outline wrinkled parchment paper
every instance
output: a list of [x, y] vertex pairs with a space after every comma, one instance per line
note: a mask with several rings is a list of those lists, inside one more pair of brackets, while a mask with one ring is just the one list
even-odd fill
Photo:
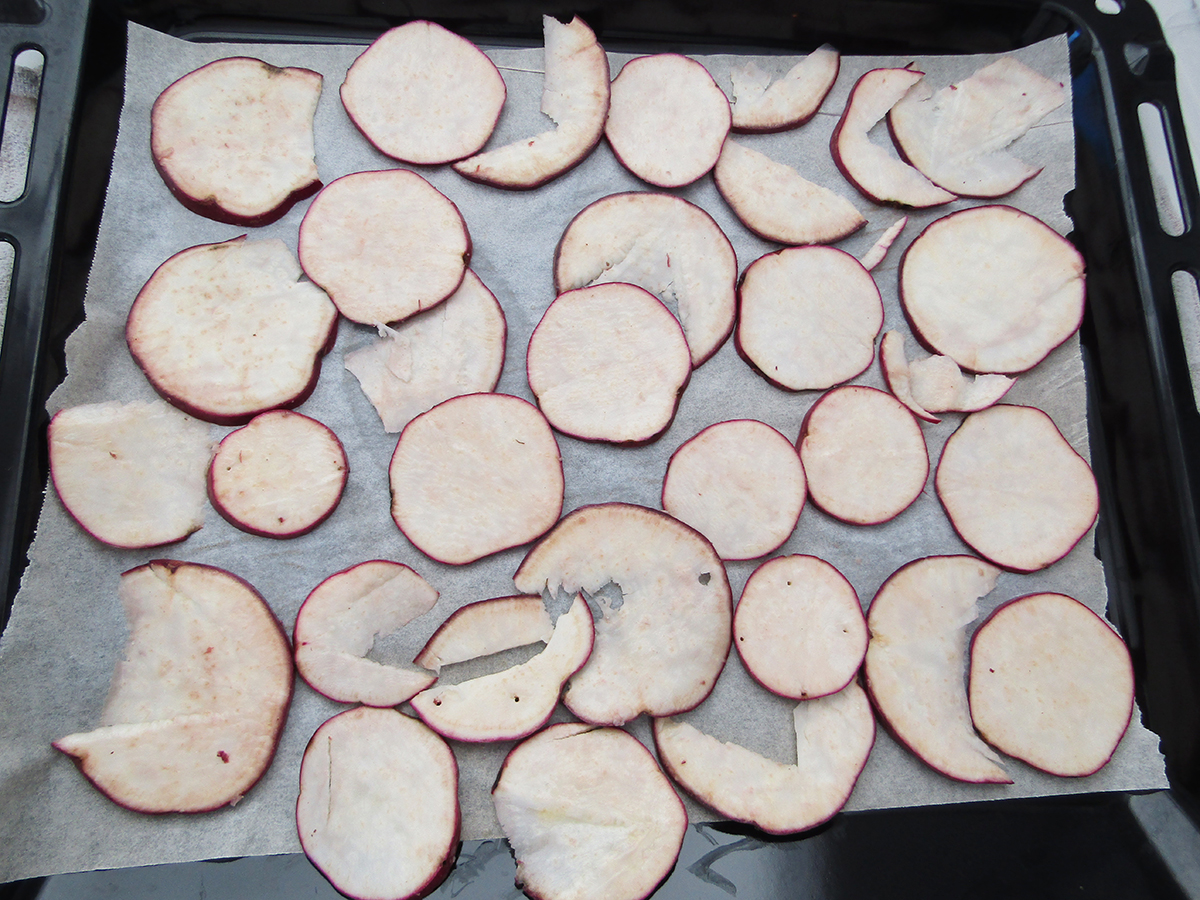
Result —
[[[49, 490], [28, 568], [0, 649], [0, 880], [109, 867], [297, 851], [293, 812], [301, 753], [317, 725], [343, 708], [299, 683], [277, 756], [263, 779], [237, 806], [198, 816], [144, 816], [119, 808], [93, 789], [50, 741], [97, 724], [113, 668], [122, 656], [126, 629], [117, 596], [119, 573], [157, 557], [219, 565], [245, 578], [265, 596], [289, 631], [301, 601], [325, 576], [368, 558], [389, 558], [409, 564], [441, 591], [437, 607], [379, 649], [383, 658], [410, 660], [440, 622], [462, 603], [510, 593], [522, 547], [459, 569], [433, 563], [406, 541], [390, 519], [387, 468], [395, 443], [342, 363], [343, 355], [374, 338], [374, 330], [343, 321], [314, 394], [300, 409], [334, 428], [344, 444], [352, 467], [343, 501], [330, 519], [310, 535], [282, 542], [243, 534], [209, 508], [203, 529], [178, 545], [153, 551], [117, 551], [84, 535]], [[86, 321], [68, 342], [68, 379], [50, 400], [50, 411], [90, 401], [152, 399], [156, 396], [129, 356], [122, 331], [132, 299], [156, 267], [179, 249], [232, 238], [244, 231], [196, 216], [175, 202], [154, 170], [149, 153], [149, 109], [170, 82], [216, 57], [242, 55], [320, 70], [326, 78], [315, 122], [318, 165], [324, 183], [352, 171], [392, 167], [348, 122], [337, 89], [361, 46], [190, 44], [131, 24], [125, 101], [116, 156], [87, 297]], [[553, 296], [551, 265], [556, 242], [571, 218], [588, 203], [613, 192], [645, 189], [602, 145], [573, 172], [532, 193], [506, 192], [471, 184], [445, 166], [421, 171], [463, 211], [474, 243], [473, 269], [502, 302], [508, 321], [507, 357], [499, 391], [531, 399], [523, 366], [529, 334]], [[558, 436], [566, 478], [565, 512], [591, 502], [618, 500], [658, 508], [663, 474], [672, 451], [707, 425], [736, 416], [762, 419], [793, 440], [817, 392], [781, 392], [753, 374], [729, 342], [693, 375], [670, 430], [646, 448], [613, 448]], [[1056, 779], [1007, 760], [1013, 786], [961, 785], [935, 773], [896, 745], [883, 730], [847, 808], [864, 809], [1073, 792], [1165, 788], [1159, 745], [1135, 712], [1132, 727], [1109, 766], [1088, 779]], [[916, 503], [890, 523], [862, 529], [839, 524], [809, 505], [782, 553], [820, 554], [844, 572], [865, 606], [888, 574], [917, 556], [965, 552], [934, 496], [931, 482]], [[827, 151], [830, 134], [855, 80], [869, 68], [909, 64], [909, 58], [845, 58], [837, 83], [816, 118], [798, 132], [738, 138], [855, 202], [870, 223], [839, 246], [860, 257], [902, 213], [864, 201], [836, 170]], [[786, 762], [795, 757], [790, 704], [753, 685], [733, 653], [712, 697], [689, 717], [700, 727]], [[1062, 196], [1073, 186], [1073, 136], [1069, 101], [1018, 143], [1019, 153], [1047, 168], [1006, 200], [1066, 233]], [[1077, 450], [1087, 453], [1083, 371], [1077, 341], [1071, 340], [1018, 382], [1006, 400], [1045, 408]], [[981, 617], [1001, 602], [1035, 590], [1069, 592], [1103, 613], [1106, 583], [1089, 534], [1065, 560], [1035, 575], [1005, 574], [981, 605]], [[542, 51], [538, 48], [490, 50], [508, 83], [508, 103], [491, 146], [548, 128], [540, 112]], [[508, 746], [456, 747], [462, 771], [463, 838], [498, 836], [488, 791]], [[741, 269], [774, 246], [755, 238], [734, 218], [708, 176], [677, 193], [707, 209], [734, 243]], [[896, 295], [896, 266], [904, 248], [931, 219], [976, 201], [959, 201], [936, 211], [915, 214], [875, 275], [886, 303], [885, 329], [906, 329]], [[1066, 40], [1060, 37], [1017, 52], [1022, 61], [1069, 86]], [[967, 76], [993, 57], [917, 59], [936, 88]], [[252, 236], [279, 237], [294, 250], [306, 202]], [[933, 463], [961, 417], [949, 414], [939, 426], [923, 425]], [[732, 56], [700, 57], [727, 91]], [[728, 565], [735, 599], [756, 564]], [[795, 60], [768, 56], [758, 62], [778, 76]], [[855, 382], [883, 386], [877, 364]], [[649, 730], [643, 718], [630, 727], [645, 740]], [[714, 817], [691, 803], [693, 822]], [[628, 56], [609, 54], [614, 76]], [[231, 429], [212, 427], [214, 441]]]

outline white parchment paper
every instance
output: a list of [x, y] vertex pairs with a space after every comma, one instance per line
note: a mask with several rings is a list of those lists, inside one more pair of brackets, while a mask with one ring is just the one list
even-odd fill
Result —
[[[300, 755], [317, 725], [343, 708], [299, 684], [275, 762], [262, 780], [237, 806], [198, 816], [142, 816], [117, 807], [91, 787], [50, 741], [95, 726], [127, 633], [116, 592], [120, 572], [162, 556], [218, 565], [246, 578], [265, 596], [289, 631], [301, 601], [325, 576], [368, 558], [389, 558], [410, 564], [442, 593], [435, 609], [385, 644], [382, 653], [409, 660], [448, 613], [467, 602], [514, 592], [511, 577], [524, 553], [522, 547], [459, 569], [433, 563], [406, 541], [390, 519], [387, 468], [394, 444], [342, 362], [345, 353], [371, 340], [374, 330], [343, 322], [314, 394], [301, 410], [333, 427], [345, 445], [352, 468], [344, 498], [331, 518], [310, 535], [285, 542], [245, 535], [208, 509], [204, 528], [179, 545], [155, 551], [120, 551], [102, 546], [81, 532], [49, 490], [21, 591], [0, 647], [0, 880], [80, 870], [299, 850], [293, 818]], [[156, 96], [173, 80], [215, 58], [240, 54], [321, 71], [326, 82], [315, 120], [318, 165], [325, 184], [348, 172], [394, 166], [369, 145], [347, 120], [336, 90], [361, 47], [189, 44], [131, 24], [125, 101], [116, 156], [87, 297], [86, 321], [68, 343], [68, 379], [51, 399], [50, 410], [94, 401], [152, 399], [156, 395], [129, 356], [122, 332], [132, 299], [157, 266], [179, 249], [234, 237], [243, 231], [196, 216], [176, 203], [153, 168], [149, 152], [149, 110]], [[618, 191], [646, 189], [602, 145], [573, 172], [532, 193], [505, 192], [468, 183], [446, 166], [421, 171], [463, 211], [474, 242], [473, 269], [499, 298], [508, 320], [508, 349], [500, 391], [531, 399], [523, 368], [529, 333], [553, 297], [551, 269], [555, 245], [570, 219], [589, 202]], [[712, 423], [737, 416], [763, 419], [793, 440], [816, 392], [784, 393], [753, 374], [728, 341], [692, 378], [669, 432], [649, 446], [629, 450], [559, 438], [566, 478], [565, 512], [587, 503], [620, 500], [657, 508], [668, 457], [681, 443]], [[1013, 786], [964, 786], [934, 773], [881, 733], [848, 808], [864, 809], [1072, 792], [1165, 788], [1158, 742], [1135, 714], [1131, 729], [1107, 768], [1087, 779], [1055, 779], [1008, 760]], [[781, 553], [818, 553], [844, 572], [865, 605], [890, 572], [920, 555], [968, 552], [951, 528], [930, 485], [914, 505], [890, 523], [864, 529], [839, 524], [809, 505]], [[839, 246], [860, 257], [902, 212], [868, 203], [839, 175], [828, 153], [829, 136], [855, 80], [869, 68], [909, 64], [910, 58], [845, 58], [837, 83], [815, 119], [797, 132], [737, 138], [842, 194], [864, 212], [870, 224]], [[690, 715], [700, 727], [781, 760], [795, 759], [789, 704], [753, 685], [733, 653], [711, 699]], [[1062, 196], [1073, 186], [1073, 137], [1069, 101], [1018, 143], [1021, 154], [1046, 166], [1041, 175], [1005, 199], [1066, 233]], [[1077, 450], [1087, 454], [1084, 378], [1077, 341], [1071, 340], [1019, 382], [1006, 399], [1045, 408]], [[1106, 584], [1089, 534], [1066, 559], [1039, 574], [1003, 576], [980, 614], [1013, 597], [1037, 590], [1063, 590], [1103, 613]], [[550, 124], [539, 114], [542, 50], [490, 50], [508, 83], [508, 102], [492, 145], [543, 130]], [[498, 836], [488, 791], [508, 746], [459, 746], [464, 839]], [[741, 268], [776, 246], [755, 238], [734, 218], [708, 176], [677, 193], [707, 209], [733, 241]], [[876, 274], [886, 305], [885, 329], [907, 329], [896, 296], [896, 265], [904, 248], [931, 219], [976, 201], [960, 201], [933, 212], [916, 213]], [[1061, 37], [1017, 52], [1018, 58], [1069, 86], [1066, 40]], [[967, 76], [994, 57], [916, 59], [936, 87]], [[279, 237], [294, 250], [306, 202], [252, 236]], [[933, 463], [961, 417], [950, 415], [938, 426], [923, 425]], [[700, 57], [727, 91], [733, 57]], [[736, 599], [755, 563], [728, 565]], [[767, 56], [759, 64], [780, 75], [794, 60]], [[855, 381], [883, 386], [877, 364]], [[690, 803], [693, 822], [713, 815]], [[630, 728], [646, 740], [646, 722], [639, 719]], [[628, 57], [611, 54], [613, 75]], [[214, 441], [231, 429], [212, 427]]]

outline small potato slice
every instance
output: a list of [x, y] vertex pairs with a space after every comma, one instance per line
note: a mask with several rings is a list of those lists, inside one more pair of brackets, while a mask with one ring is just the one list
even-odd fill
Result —
[[793, 443], [771, 427], [756, 420], [734, 420], [711, 425], [679, 447], [671, 457], [662, 488], [662, 506], [667, 512], [698, 530], [712, 542], [722, 560], [754, 559], [776, 550], [792, 534], [803, 507], [806, 493], [805, 474]]
[[[709, 542], [694, 530], [662, 512], [628, 504], [612, 503], [578, 509], [566, 516], [529, 552], [513, 579], [519, 591], [586, 591], [593, 595], [601, 614], [595, 625], [595, 645], [589, 661], [571, 679], [563, 701], [581, 719], [598, 724], [621, 725], [645, 711], [655, 716], [672, 715], [695, 707], [711, 692], [727, 658], [731, 639], [732, 597], [725, 569]], [[619, 605], [600, 591], [611, 583], [622, 591]]]
[[946, 355], [969, 372], [1015, 374], [1032, 368], [1079, 328], [1083, 313], [1085, 295], [1083, 258], [1071, 243], [1036, 218], [1011, 207], [994, 205], [965, 209], [940, 218], [927, 227], [907, 249], [900, 266], [900, 299], [917, 338], [936, 353]]
[[867, 386], [848, 385], [826, 393], [810, 410], [801, 429], [798, 445], [812, 501], [828, 514], [851, 524], [877, 524], [898, 516], [921, 494], [929, 473], [929, 460], [923, 434], [914, 416], [891, 395]]
[[737, 259], [729, 239], [706, 211], [682, 198], [663, 193], [633, 192], [610, 195], [589, 205], [573, 219], [560, 240], [555, 255], [555, 287], [560, 292], [608, 282], [629, 282], [647, 290], [676, 310], [688, 342], [694, 368], [699, 366], [713, 355], [733, 330], [736, 306]]
[[121, 806], [142, 813], [203, 812], [238, 802], [265, 772], [272, 759], [284, 725], [292, 693], [293, 669], [289, 643], [276, 617], [255, 589], [229, 572], [206, 565], [168, 560], [156, 560], [122, 574], [119, 592], [130, 630], [123, 660], [116, 667], [99, 726], [93, 731], [65, 736], [52, 745], [73, 758], [83, 774], [104, 794]]
[[431, 558], [454, 565], [464, 564], [540, 537], [557, 521], [562, 509], [564, 481], [558, 446], [548, 422], [535, 407], [520, 398], [483, 392], [450, 399], [412, 420], [401, 434], [389, 467], [393, 520], [409, 540]]
[[1087, 776], [1101, 769], [1111, 757], [1131, 721], [1134, 699], [1134, 678], [1129, 652], [1120, 637], [1097, 615], [1073, 598], [1055, 592], [1023, 596], [1000, 606], [977, 630], [971, 642], [969, 697], [972, 720], [984, 739], [1001, 751], [1049, 773], [1062, 776]]
[[603, 133], [610, 93], [608, 60], [592, 31], [578, 16], [565, 25], [552, 16], [544, 15], [545, 74], [541, 111], [557, 123], [555, 129], [471, 156], [454, 164], [455, 170], [471, 180], [507, 189], [533, 189], [559, 176], [583, 160], [597, 145]]
[[280, 409], [256, 416], [251, 422], [228, 435], [218, 446], [209, 469], [209, 495], [216, 510], [234, 526], [255, 535], [276, 538], [289, 538], [308, 533], [324, 521], [338, 505], [349, 474], [349, 465], [342, 445], [332, 430], [318, 421], [294, 412]]
[[363, 900], [402, 900], [426, 896], [452, 871], [459, 844], [461, 815], [458, 800], [458, 767], [452, 750], [438, 735], [422, 723], [394, 710], [359, 707], [334, 716], [318, 728], [306, 747], [300, 768], [300, 787], [296, 807], [296, 823], [301, 846], [309, 859], [340, 893]]
[[414, 660], [416, 665], [439, 673], [442, 666], [469, 660], [538, 642], [547, 642], [555, 629], [540, 595], [518, 595], [473, 602], [459, 608], [441, 625]]
[[546, 724], [558, 703], [564, 682], [585, 663], [592, 650], [594, 639], [592, 614], [582, 595], [577, 595], [568, 611], [559, 617], [543, 650], [525, 662], [504, 670], [454, 684], [437, 684], [412, 697], [412, 706], [425, 723], [449, 739], [473, 742], [515, 740], [528, 736]]
[[806, 179], [792, 167], [776, 162], [764, 154], [729, 139], [725, 143], [713, 172], [716, 184], [722, 196], [745, 226], [763, 239], [789, 245], [827, 244], [838, 241], [863, 227], [867, 220], [852, 204], [831, 190]]
[[828, 562], [813, 556], [795, 555], [768, 560], [751, 573], [736, 608], [733, 626], [735, 647], [753, 678], [770, 691], [789, 698], [806, 700], [836, 693], [852, 681], [863, 660], [868, 640], [866, 623], [857, 594], [842, 574]]
[[690, 794], [723, 816], [753, 825], [773, 835], [793, 834], [813, 828], [832, 818], [846, 803], [865, 765], [875, 738], [875, 722], [866, 693], [853, 681], [837, 693], [799, 703], [793, 713], [797, 747], [797, 763], [790, 765], [766, 758], [739, 745], [719, 740], [680, 720], [654, 719], [655, 742], [662, 763], [672, 778]]
[[391, 328], [381, 325], [382, 337], [345, 355], [344, 367], [355, 375], [363, 391], [378, 412], [386, 432], [398, 433], [411, 419], [447, 399], [461, 394], [492, 391], [497, 386], [503, 366], [507, 333], [506, 318], [496, 298], [471, 270], [467, 270], [458, 289], [444, 302]]
[[412, 21], [388, 31], [375, 40], [351, 65], [341, 89], [341, 99], [351, 120], [378, 150], [403, 162], [426, 165], [450, 162], [467, 157], [481, 149], [493, 131], [506, 98], [506, 85], [492, 61], [471, 42], [430, 21]]
[[919, 559], [902, 566], [884, 582], [869, 606], [867, 620], [870, 638], [864, 665], [865, 683], [876, 709], [899, 741], [935, 770], [960, 781], [979, 783], [1012, 783], [999, 764], [999, 756], [977, 736], [971, 721], [964, 681], [967, 646], [966, 628], [977, 617], [977, 599], [991, 593], [1002, 570], [971, 556], [943, 556]]
[[233, 57], [214, 61], [172, 83], [156, 100], [151, 111], [151, 154], [156, 167], [170, 190], [185, 207], [200, 215], [225, 223], [254, 227], [269, 224], [320, 187], [314, 148], [313, 118], [322, 89], [322, 75], [303, 68], [278, 68], [255, 58]]
[[951, 202], [957, 196], [935, 185], [919, 171], [869, 139], [869, 132], [924, 74], [909, 68], [885, 68], [868, 71], [856, 83], [831, 138], [831, 154], [839, 170], [864, 196], [876, 202], [915, 208], [926, 208]]
[[203, 525], [206, 495], [205, 480], [211, 449], [208, 426], [161, 400], [142, 403], [105, 402], [62, 409], [52, 417], [47, 433], [51, 479], [65, 508], [84, 530], [103, 543], [128, 549], [152, 547], [184, 539]]
[[874, 342], [883, 324], [884, 312], [880, 294], [870, 274], [855, 258], [840, 250], [826, 247], [792, 247], [764, 255], [747, 267], [739, 289], [739, 319], [735, 335], [738, 352], [769, 382], [787, 390], [822, 390], [853, 378], [866, 370], [875, 357]]
[[556, 429], [579, 439], [620, 443], [650, 442], [668, 428], [692, 369], [688, 345], [680, 324], [661, 301], [637, 285], [617, 282], [564, 292], [551, 303], [531, 335], [526, 359], [529, 384], [544, 415]]
[[1015, 383], [1015, 379], [999, 374], [977, 375], [967, 378], [952, 359], [940, 355], [910, 362], [905, 355], [904, 336], [901, 332], [890, 331], [885, 334], [880, 346], [881, 365], [887, 386], [902, 403], [921, 419], [935, 423], [940, 421], [935, 412], [975, 412], [997, 403]]
[[443, 302], [459, 288], [470, 258], [471, 241], [458, 207], [414, 171], [396, 170], [352, 173], [327, 185], [313, 200], [299, 228], [299, 259], [309, 277], [328, 291], [341, 314], [352, 321], [374, 325], [398, 321]]
[[195, 246], [174, 255], [158, 268], [135, 298], [126, 323], [126, 338], [131, 355], [159, 394], [178, 408], [206, 421], [224, 425], [242, 425], [262, 411], [299, 406], [312, 393], [319, 375], [321, 358], [331, 347], [336, 334], [337, 310], [326, 294], [314, 284], [304, 280], [298, 263], [281, 239], [253, 241], [237, 238], [223, 243]]
[[885, 230], [867, 252], [861, 257], [860, 261], [865, 269], [872, 271], [883, 261], [892, 245], [907, 224], [908, 217], [904, 216]]
[[626, 64], [611, 85], [610, 106], [604, 132], [618, 160], [635, 175], [643, 180], [660, 187], [680, 187], [694, 182], [713, 168], [732, 124], [729, 102], [704, 66], [679, 54], [665, 53], [633, 59]]
[[836, 80], [840, 65], [840, 54], [830, 45], [823, 45], [799, 61], [783, 76], [771, 84], [769, 75], [753, 62], [730, 71], [734, 99], [731, 105], [733, 131], [764, 133], [782, 131], [803, 125], [815, 114]]
[[647, 749], [625, 731], [571, 723], [554, 725], [519, 744], [506, 758], [492, 791], [497, 817], [517, 861], [516, 882], [528, 895], [546, 900], [643, 900], [672, 872], [687, 828], [687, 815], [681, 801]]
[[1066, 555], [1095, 523], [1099, 507], [1098, 490], [1091, 468], [1066, 440], [1047, 414], [1033, 407], [1000, 405], [969, 415], [944, 445], [935, 477], [936, 491], [955, 529], [967, 544], [995, 564], [1021, 572], [1032, 572], [1050, 565]]
[[991, 198], [1007, 194], [1038, 174], [1042, 168], [1020, 160], [1005, 148], [1068, 99], [1064, 86], [1045, 77], [1011, 57], [1002, 57], [960, 82], [934, 92], [924, 80], [911, 89], [888, 113], [890, 133], [903, 156], [938, 186], [961, 196]]
[[394, 633], [435, 606], [439, 593], [408, 566], [384, 560], [369, 560], [327, 577], [308, 595], [297, 614], [293, 638], [297, 671], [313, 689], [335, 701], [381, 707], [397, 706], [433, 683], [437, 676], [424, 669], [380, 664], [366, 657], [378, 635]]

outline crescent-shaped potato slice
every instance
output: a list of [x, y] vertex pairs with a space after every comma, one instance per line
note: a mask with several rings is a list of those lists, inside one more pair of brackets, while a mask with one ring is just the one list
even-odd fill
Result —
[[297, 614], [293, 636], [297, 671], [313, 689], [335, 701], [381, 707], [397, 706], [431, 685], [437, 677], [426, 669], [382, 664], [366, 657], [378, 635], [394, 633], [434, 607], [439, 593], [407, 565], [383, 560], [370, 560], [331, 575], [310, 592]]
[[722, 742], [683, 721], [659, 718], [654, 720], [655, 743], [661, 762], [673, 779], [690, 794], [723, 816], [753, 825], [770, 834], [794, 834], [818, 826], [840, 811], [849, 797], [875, 741], [875, 722], [866, 693], [853, 681], [837, 693], [799, 703], [793, 713], [797, 745], [796, 764], [782, 764], [733, 743]]
[[122, 548], [146, 548], [181, 540], [203, 526], [206, 496], [205, 475], [212, 449], [208, 426], [160, 400], [141, 403], [104, 402], [62, 409], [52, 417], [47, 433], [51, 480], [66, 509], [84, 530], [102, 542]]
[[739, 132], [778, 132], [803, 125], [815, 114], [836, 80], [840, 66], [840, 53], [827, 43], [804, 57], [784, 75], [772, 83], [769, 75], [753, 62], [730, 71], [734, 99], [731, 104], [733, 130]]
[[543, 18], [545, 53], [545, 75], [541, 111], [556, 123], [557, 128], [454, 162], [454, 169], [469, 179], [502, 188], [515, 189], [535, 188], [559, 176], [580, 162], [593, 150], [602, 136], [609, 103], [609, 71], [607, 57], [591, 29], [577, 16], [567, 25], [546, 14]]
[[512, 740], [523, 738], [542, 727], [549, 719], [559, 699], [563, 685], [586, 661], [592, 650], [594, 633], [590, 609], [582, 596], [577, 595], [568, 611], [560, 616], [544, 649], [524, 663], [505, 670], [451, 685], [440, 684], [426, 689], [411, 699], [413, 708], [426, 724], [447, 738], [470, 742]]
[[597, 724], [623, 724], [643, 712], [660, 717], [692, 709], [710, 693], [729, 653], [731, 637], [732, 597], [724, 566], [709, 542], [696, 531], [664, 513], [629, 504], [611, 503], [578, 509], [568, 515], [529, 552], [513, 579], [518, 589], [528, 593], [562, 589], [572, 594], [582, 590], [594, 595], [611, 583], [621, 588], [620, 605], [602, 595], [595, 598], [601, 614], [595, 625], [595, 647], [587, 663], [571, 680], [563, 699], [570, 710], [582, 719]]
[[919, 418], [935, 423], [940, 421], [935, 412], [974, 412], [996, 404], [1016, 382], [1012, 377], [995, 374], [965, 376], [955, 362], [948, 357], [937, 355], [921, 360], [909, 361], [905, 355], [904, 336], [901, 332], [891, 331], [885, 334], [880, 346], [880, 361], [886, 383], [894, 395]]
[[130, 629], [124, 660], [116, 667], [99, 727], [91, 732], [72, 734], [53, 742], [57, 749], [74, 758], [82, 773], [112, 801], [140, 813], [202, 812], [237, 802], [258, 780], [272, 760], [292, 693], [293, 671], [290, 647], [280, 624], [262, 598], [249, 584], [225, 571], [196, 563], [157, 560], [123, 573], [119, 591]]
[[745, 226], [763, 239], [789, 245], [826, 244], [836, 242], [863, 227], [867, 220], [850, 202], [831, 190], [806, 179], [792, 167], [776, 162], [764, 154], [729, 139], [725, 143], [713, 172], [716, 184], [722, 196]]
[[918, 170], [871, 141], [868, 133], [924, 74], [907, 68], [873, 69], [863, 75], [852, 90], [846, 106], [831, 138], [831, 154], [839, 170], [863, 195], [875, 202], [917, 208], [926, 208], [951, 202], [957, 195], [936, 186]]
[[492, 791], [497, 817], [517, 859], [517, 882], [528, 895], [546, 900], [640, 900], [649, 896], [671, 871], [677, 859], [687, 826], [687, 815], [681, 801], [647, 749], [625, 731], [571, 723], [552, 726], [520, 743], [506, 758]]
[[539, 642], [548, 642], [555, 629], [541, 595], [518, 595], [473, 602], [460, 608], [450, 615], [437, 630], [414, 660], [415, 665], [437, 672], [445, 665], [466, 661]]
[[607, 196], [586, 207], [570, 222], [558, 245], [555, 257], [555, 287], [560, 292], [611, 282], [629, 282], [659, 297], [680, 319], [695, 368], [714, 354], [733, 330], [736, 306], [737, 259], [729, 239], [706, 211], [682, 198], [663, 193], [631, 192]]
[[875, 707], [896, 737], [922, 761], [951, 778], [974, 783], [1012, 783], [1000, 765], [998, 755], [978, 737], [972, 726], [964, 681], [967, 646], [966, 628], [977, 617], [977, 599], [991, 592], [1002, 570], [971, 556], [941, 556], [916, 560], [901, 567], [887, 579], [870, 604], [867, 617], [870, 639], [864, 665], [865, 683]]
[[341, 89], [341, 99], [351, 120], [378, 150], [405, 163], [432, 165], [462, 159], [481, 149], [492, 133], [506, 98], [506, 86], [497, 68], [477, 46], [435, 23], [417, 20], [392, 29], [377, 38], [351, 65]]

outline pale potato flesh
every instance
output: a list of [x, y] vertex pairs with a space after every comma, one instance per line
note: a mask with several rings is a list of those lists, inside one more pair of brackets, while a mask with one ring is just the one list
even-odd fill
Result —
[[179, 411], [162, 400], [141, 403], [106, 402], [63, 409], [52, 418], [47, 433], [52, 483], [68, 511], [86, 531], [105, 543], [122, 547], [149, 547], [180, 540], [203, 526], [206, 497], [205, 474], [212, 449], [208, 425]]
[[902, 567], [885, 582], [867, 609], [870, 638], [864, 666], [865, 681], [875, 706], [900, 741], [929, 766], [956, 780], [981, 783], [1012, 783], [1001, 767], [998, 755], [979, 738], [972, 725], [963, 678], [967, 648], [966, 628], [977, 617], [977, 599], [992, 591], [1001, 570], [970, 556], [944, 556], [919, 559]]

